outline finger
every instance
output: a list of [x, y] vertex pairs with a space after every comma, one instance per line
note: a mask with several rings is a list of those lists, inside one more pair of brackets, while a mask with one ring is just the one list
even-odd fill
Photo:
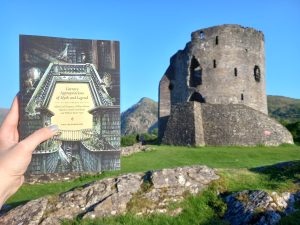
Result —
[[28, 154], [32, 154], [32, 153], [38, 145], [44, 141], [45, 141], [54, 136], [58, 131], [58, 126], [56, 125], [50, 125], [52, 126], [42, 128], [36, 131], [26, 138], [20, 142], [19, 143], [16, 147], [16, 148], [21, 149], [23, 153]]
[[14, 176], [19, 176], [24, 174], [27, 169], [27, 168], [30, 163], [32, 157], [32, 153], [39, 144], [46, 140], [50, 138], [57, 133], [58, 129], [59, 128], [55, 125], [51, 125], [53, 126], [42, 128], [36, 131], [13, 147], [5, 156], [5, 160], [3, 160], [4, 158], [3, 156], [1, 161], [0, 164], [3, 168], [7, 168], [7, 173]]
[[19, 108], [18, 95], [16, 95], [11, 106], [10, 110], [4, 120], [0, 129], [3, 133], [3, 130], [5, 130], [5, 132], [9, 132], [13, 129], [16, 129], [18, 125], [19, 117]]
[[1, 153], [6, 151], [17, 143], [19, 139], [19, 134], [17, 129], [19, 117], [19, 109], [18, 94], [14, 99], [11, 108], [9, 112], [5, 118], [0, 128], [0, 149]]

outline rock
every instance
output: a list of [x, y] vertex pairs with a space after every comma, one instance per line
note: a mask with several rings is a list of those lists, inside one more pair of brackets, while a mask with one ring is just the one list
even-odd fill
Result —
[[0, 217], [0, 224], [15, 225], [37, 225], [41, 222], [45, 212], [48, 203], [48, 199], [44, 198], [38, 198], [40, 199], [30, 201], [24, 205], [19, 206], [14, 209], [13, 209], [4, 215]]
[[115, 187], [116, 188], [114, 193], [110, 195], [102, 201], [97, 204], [91, 212], [87, 212], [84, 216], [84, 218], [90, 218], [106, 216], [120, 214], [124, 213], [126, 210], [127, 204], [131, 199], [134, 193], [135, 193], [140, 190], [141, 185], [143, 181], [142, 178], [142, 174], [129, 174], [117, 178], [116, 180]]
[[258, 225], [272, 225], [277, 224], [283, 215], [287, 215], [294, 211], [295, 194], [293, 194], [286, 192], [280, 195], [274, 191], [271, 195], [264, 191], [258, 190], [252, 191], [247, 190], [239, 192], [227, 196], [225, 200], [228, 206], [227, 211], [225, 214], [224, 219], [230, 222], [230, 224], [235, 225], [253, 224]]
[[121, 147], [121, 155], [124, 156], [128, 156], [134, 153], [135, 153], [148, 150], [149, 148], [148, 146], [144, 145], [141, 144], [141, 143], [137, 143], [131, 146]]
[[144, 204], [136, 205], [135, 214], [140, 215], [147, 213], [169, 213], [169, 215], [176, 215], [181, 212], [181, 208], [168, 212], [168, 204], [173, 201], [179, 201], [183, 199], [186, 192], [195, 194], [207, 187], [212, 181], [220, 178], [215, 174], [215, 170], [211, 169], [206, 166], [192, 166], [190, 167], [180, 167], [172, 169], [166, 169], [155, 171], [149, 171], [145, 173], [136, 173], [123, 175], [113, 178], [108, 178], [90, 183], [76, 189], [61, 194], [57, 196], [45, 197], [34, 200], [9, 211], [0, 217], [0, 224], [19, 225], [33, 225], [37, 224], [44, 225], [56, 225], [60, 224], [62, 219], [73, 219], [77, 217], [92, 218], [123, 214], [133, 209], [138, 201]]

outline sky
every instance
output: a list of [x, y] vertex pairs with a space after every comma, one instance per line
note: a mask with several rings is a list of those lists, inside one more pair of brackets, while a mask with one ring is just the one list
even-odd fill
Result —
[[19, 34], [25, 34], [60, 37], [111, 40], [120, 40], [121, 68], [121, 111], [125, 110], [144, 97], [148, 97], [158, 101], [158, 83], [168, 66], [170, 57], [185, 46], [190, 39], [191, 32], [212, 26], [224, 24], [236, 24], [261, 30], [265, 34], [266, 64], [266, 87], [268, 95], [279, 95], [300, 99], [300, 0], [215, 0], [211, 1], [193, 0], [129, 0], [117, 1], [87, 0], [83, 1], [75, 0], [29, 0], [25, 1], [17, 0], [2, 0], [0, 4], [0, 78], [0, 108], [8, 108], [19, 89]]

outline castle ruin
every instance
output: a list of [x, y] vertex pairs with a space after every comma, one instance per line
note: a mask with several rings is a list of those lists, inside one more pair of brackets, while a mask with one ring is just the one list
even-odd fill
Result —
[[159, 86], [159, 138], [163, 144], [200, 146], [207, 145], [239, 145], [243, 146], [266, 145], [278, 145], [284, 143], [293, 143], [292, 137], [286, 128], [273, 119], [268, 117], [266, 92], [264, 36], [262, 32], [251, 28], [247, 28], [237, 25], [221, 25], [195, 31], [191, 35], [191, 40], [183, 50], [179, 50], [170, 60], [170, 65], [160, 81]]

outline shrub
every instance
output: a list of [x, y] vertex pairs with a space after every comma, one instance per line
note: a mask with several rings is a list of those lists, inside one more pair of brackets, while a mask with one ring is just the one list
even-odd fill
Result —
[[133, 145], [133, 144], [137, 143], [137, 135], [129, 135], [125, 136], [122, 136], [121, 139], [121, 145], [122, 147], [129, 146]]
[[294, 123], [290, 123], [285, 125], [287, 129], [291, 132], [292, 136], [293, 136], [294, 142], [299, 143], [300, 143], [300, 121]]

